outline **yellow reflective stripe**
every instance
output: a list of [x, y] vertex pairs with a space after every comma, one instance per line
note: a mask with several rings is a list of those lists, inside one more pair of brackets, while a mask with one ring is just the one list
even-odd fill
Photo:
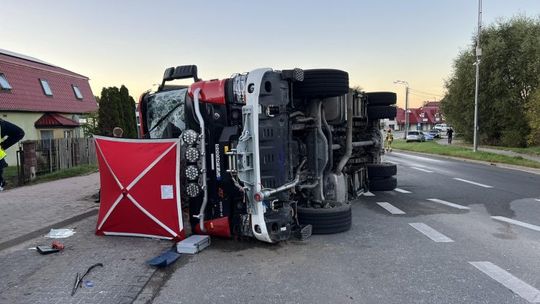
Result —
[[3, 159], [7, 155], [5, 151], [0, 147], [0, 159]]

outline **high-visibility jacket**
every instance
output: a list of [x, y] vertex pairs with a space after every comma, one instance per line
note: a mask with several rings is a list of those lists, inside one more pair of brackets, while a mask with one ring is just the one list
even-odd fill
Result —
[[[6, 157], [7, 154], [6, 153], [2, 148], [0, 145], [0, 160]], [[0, 144], [3, 140], [3, 138], [1, 138], [1, 126], [0, 128]]]

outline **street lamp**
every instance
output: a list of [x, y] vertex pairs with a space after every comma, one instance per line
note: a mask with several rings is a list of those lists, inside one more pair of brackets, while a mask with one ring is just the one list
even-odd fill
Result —
[[480, 45], [481, 24], [482, 8], [482, 0], [478, 0], [478, 27], [476, 47], [476, 59], [475, 64], [476, 68], [475, 93], [474, 118], [473, 144], [473, 151], [477, 153], [478, 145], [478, 102], [479, 80], [479, 71], [480, 59], [482, 52]]
[[393, 84], [400, 84], [405, 85], [406, 89], [405, 100], [405, 128], [404, 139], [406, 139], [407, 133], [408, 135], [409, 125], [409, 116], [408, 103], [409, 87], [409, 83], [406, 81], [401, 80], [397, 80], [393, 82], [395, 83]]

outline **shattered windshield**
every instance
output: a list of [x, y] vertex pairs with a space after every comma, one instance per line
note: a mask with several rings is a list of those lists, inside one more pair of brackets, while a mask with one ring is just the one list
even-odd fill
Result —
[[184, 113], [184, 106], [187, 89], [178, 89], [180, 90], [175, 90], [156, 93], [148, 98], [147, 105], [147, 119], [150, 138], [167, 138], [178, 137], [185, 128]]

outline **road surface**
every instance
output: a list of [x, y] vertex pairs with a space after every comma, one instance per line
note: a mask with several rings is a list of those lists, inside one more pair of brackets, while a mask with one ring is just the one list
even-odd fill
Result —
[[316, 235], [306, 242], [290, 242], [278, 245], [272, 245], [215, 240], [211, 249], [183, 261], [172, 271], [148, 285], [146, 292], [152, 295], [154, 303], [442, 303], [540, 303], [540, 175], [479, 164], [404, 153], [391, 153], [385, 159], [398, 164], [398, 190], [387, 192], [379, 192], [353, 202], [353, 228], [348, 232], [336, 235]]
[[[448, 159], [394, 152], [384, 158], [398, 165], [398, 188], [394, 191], [378, 192], [353, 202], [353, 225], [350, 231], [334, 235], [315, 235], [305, 242], [291, 241], [275, 245], [252, 241], [238, 241], [213, 238], [211, 247], [196, 255], [183, 257], [176, 263], [163, 270], [153, 269], [144, 262], [172, 246], [170, 242], [139, 238], [103, 237], [94, 235], [96, 215], [67, 225], [78, 233], [62, 241], [67, 248], [59, 254], [43, 256], [27, 248], [51, 243], [49, 238], [35, 237], [15, 246], [4, 241], [5, 248], [0, 248], [0, 303], [275, 303], [540, 303], [540, 175], [492, 166]], [[48, 212], [53, 212], [62, 220], [66, 202], [78, 208], [95, 208], [95, 202], [84, 200], [84, 191], [65, 200], [53, 195], [57, 188], [41, 188], [39, 202], [43, 208], [23, 205], [30, 196], [18, 201], [20, 208], [13, 202], [3, 201], [1, 212], [6, 222], [0, 225], [1, 232], [12, 237], [43, 226], [42, 217], [51, 218]], [[92, 285], [81, 287], [75, 296], [70, 296], [75, 275], [98, 261], [105, 266], [95, 269], [87, 278]], [[25, 218], [30, 218], [28, 231], [17, 227]], [[81, 188], [72, 180], [63, 187]], [[97, 177], [87, 187], [97, 187]]]

